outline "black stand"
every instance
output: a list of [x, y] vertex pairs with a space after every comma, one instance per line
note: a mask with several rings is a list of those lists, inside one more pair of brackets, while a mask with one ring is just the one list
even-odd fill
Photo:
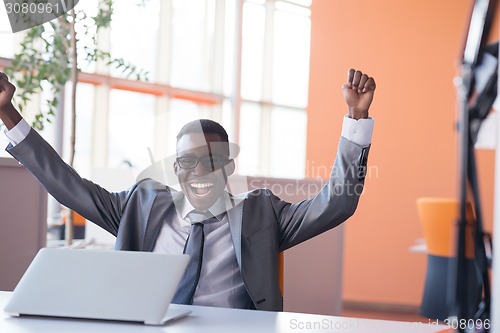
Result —
[[[481, 62], [481, 57], [498, 0], [476, 0], [473, 9], [464, 54], [460, 77], [456, 78], [455, 82], [457, 90], [460, 120], [459, 159], [459, 199], [460, 203], [458, 224], [457, 247], [457, 253], [454, 277], [450, 313], [450, 324], [459, 332], [482, 332], [489, 331], [489, 325], [483, 325], [490, 320], [490, 284], [488, 272], [488, 260], [486, 256], [480, 199], [474, 150], [474, 142], [481, 123], [487, 115], [495, 98], [488, 104], [491, 97], [490, 91], [486, 91], [486, 95], [480, 94], [473, 102], [471, 97], [474, 89], [474, 70]], [[466, 244], [470, 233], [469, 229], [473, 227], [474, 260], [475, 264], [473, 270], [467, 269]], [[468, 199], [473, 201], [476, 215], [475, 222], [467, 220], [466, 208]], [[496, 98], [496, 86], [494, 93]]]

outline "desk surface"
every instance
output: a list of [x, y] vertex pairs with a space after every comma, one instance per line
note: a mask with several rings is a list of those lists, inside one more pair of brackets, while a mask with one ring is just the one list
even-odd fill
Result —
[[[180, 308], [189, 307], [192, 312], [189, 316], [167, 324], [163, 326], [146, 326], [142, 324], [121, 322], [35, 317], [10, 317], [1, 312], [0, 317], [0, 332], [19, 333], [27, 333], [31, 332], [42, 333], [93, 332], [119, 333], [138, 332], [145, 333], [162, 332], [197, 333], [201, 332], [210, 333], [236, 332], [240, 333], [295, 332], [343, 332], [348, 333], [379, 332], [388, 333], [395, 332], [414, 333], [441, 332], [445, 327], [426, 324], [338, 317], [295, 313], [242, 310], [210, 307], [173, 305], [173, 308]], [[0, 308], [2, 311], [10, 296], [10, 292], [0, 292]]]

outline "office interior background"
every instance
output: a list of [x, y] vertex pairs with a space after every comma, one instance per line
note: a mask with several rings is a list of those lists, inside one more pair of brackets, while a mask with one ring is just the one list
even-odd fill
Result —
[[[458, 145], [456, 92], [453, 86], [471, 4], [465, 0], [374, 1], [362, 0], [147, 0], [144, 6], [136, 6], [139, 1], [117, 0], [111, 29], [100, 40], [101, 46], [149, 71], [149, 82], [112, 81], [122, 75], [104, 66], [83, 67], [85, 74], [78, 86], [77, 142], [75, 168], [85, 177], [90, 177], [93, 168], [131, 168], [139, 172], [151, 163], [148, 147], [156, 160], [175, 153], [175, 136], [182, 125], [195, 118], [211, 118], [222, 123], [242, 149], [237, 162], [237, 173], [242, 175], [281, 178], [326, 177], [334, 159], [343, 117], [346, 113], [341, 88], [351, 67], [360, 69], [376, 79], [377, 89], [370, 114], [375, 120], [366, 186], [355, 215], [344, 224], [341, 298], [347, 307], [413, 311], [420, 305], [426, 270], [426, 255], [408, 250], [423, 236], [415, 205], [416, 199], [423, 196], [456, 197], [458, 189]], [[486, 231], [493, 232], [495, 149], [478, 149], [477, 153]], [[0, 34], [0, 64], [7, 65], [19, 45], [19, 35]], [[97, 0], [82, 0], [78, 5], [90, 13], [96, 9]], [[49, 126], [42, 134], [51, 142], [57, 139], [57, 128]], [[498, 12], [490, 40], [498, 39]], [[68, 142], [68, 117], [66, 113], [63, 142]], [[42, 104], [33, 103], [29, 108], [33, 110]]]

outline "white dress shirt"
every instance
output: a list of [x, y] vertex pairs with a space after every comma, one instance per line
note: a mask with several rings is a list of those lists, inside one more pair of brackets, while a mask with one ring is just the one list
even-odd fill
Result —
[[[205, 237], [201, 272], [199, 281], [193, 299], [193, 305], [213, 306], [250, 309], [252, 302], [243, 283], [230, 233], [228, 220], [226, 212], [232, 208], [232, 203], [226, 191], [209, 210], [211, 214], [217, 217], [219, 221], [204, 224], [204, 233]], [[191, 230], [191, 224], [186, 216], [195, 209], [184, 196], [180, 201], [175, 203], [176, 209], [166, 218], [154, 247], [153, 252], [172, 254], [182, 253], [189, 234]]]

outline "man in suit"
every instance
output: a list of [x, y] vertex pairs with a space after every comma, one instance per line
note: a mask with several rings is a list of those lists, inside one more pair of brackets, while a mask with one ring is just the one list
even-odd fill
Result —
[[[174, 301], [179, 303], [279, 311], [283, 309], [283, 302], [278, 283], [278, 254], [283, 251], [339, 225], [354, 213], [363, 187], [373, 121], [367, 116], [375, 91], [375, 81], [362, 72], [350, 69], [347, 82], [343, 87], [344, 97], [348, 106], [348, 114], [344, 119], [343, 130], [330, 180], [314, 198], [295, 204], [283, 201], [266, 188], [235, 196], [225, 190], [227, 179], [234, 171], [232, 147], [222, 126], [210, 120], [201, 120], [188, 123], [177, 136], [177, 154], [173, 167], [182, 190], [178, 192], [167, 186], [151, 179], [144, 179], [123, 192], [111, 193], [91, 181], [82, 178], [64, 162], [43, 138], [24, 121], [11, 102], [15, 89], [5, 74], [0, 72], [0, 117], [7, 129], [6, 134], [11, 142], [6, 150], [23, 164], [60, 203], [72, 209], [117, 237], [115, 250], [153, 251], [163, 253], [187, 253], [199, 259], [194, 275], [194, 288], [187, 296], [183, 294], [187, 288], [183, 280]], [[201, 248], [195, 254], [190, 253], [194, 242], [201, 236]], [[193, 213], [205, 215], [196, 221]], [[194, 237], [195, 229], [203, 235]]]

